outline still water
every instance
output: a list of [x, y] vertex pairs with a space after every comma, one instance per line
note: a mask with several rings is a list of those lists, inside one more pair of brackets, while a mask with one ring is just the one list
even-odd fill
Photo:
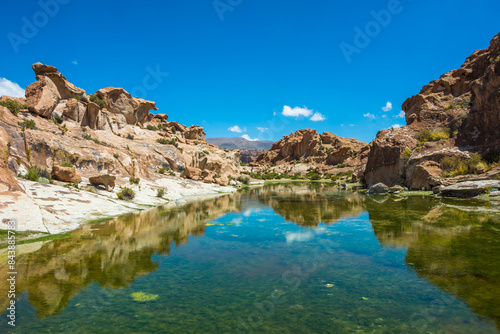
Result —
[[[500, 216], [492, 206], [474, 202], [437, 199], [426, 197], [373, 197], [338, 192], [335, 188], [323, 185], [271, 185], [177, 207], [170, 205], [82, 227], [64, 239], [18, 245], [17, 257], [18, 275], [17, 281], [16, 328], [8, 326], [5, 311], [0, 319], [0, 333], [328, 333], [500, 333]], [[4, 248], [0, 254], [0, 281], [7, 282], [7, 254]], [[1, 283], [0, 290], [2, 313], [7, 307], [7, 284]]]

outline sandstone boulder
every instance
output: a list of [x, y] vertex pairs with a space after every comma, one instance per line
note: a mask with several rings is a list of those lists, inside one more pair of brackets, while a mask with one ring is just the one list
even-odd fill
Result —
[[152, 120], [154, 117], [154, 115], [148, 112], [151, 110], [158, 110], [157, 106], [156, 108], [156, 103], [152, 101], [148, 101], [140, 98], [135, 98], [136, 103], [137, 101], [138, 106], [136, 112], [137, 118], [137, 122], [142, 123], [148, 122]]
[[397, 185], [390, 188], [390, 193], [399, 193], [404, 191], [405, 190], [404, 187], [400, 186], [401, 185]]
[[219, 178], [217, 178], [216, 177], [215, 182], [221, 186], [227, 186], [229, 184], [229, 180], [227, 176], [224, 175]]
[[202, 173], [201, 169], [193, 167], [186, 167], [184, 171], [182, 172], [181, 177], [194, 180], [200, 180], [201, 178]]
[[137, 115], [136, 111], [139, 106], [139, 104], [125, 89], [121, 88], [110, 87], [106, 87], [99, 90], [94, 94], [105, 102], [106, 107], [109, 112], [115, 114], [120, 114], [124, 116], [126, 120], [127, 124], [137, 124]]
[[434, 161], [424, 161], [416, 167], [411, 182], [411, 189], [422, 190], [422, 189], [429, 190], [439, 185], [443, 184], [442, 173], [441, 165]]
[[114, 190], [116, 177], [108, 174], [109, 175], [99, 175], [94, 177], [90, 177], [89, 180], [90, 184], [94, 186], [98, 186], [101, 185], [105, 187], [107, 191], [111, 191]]
[[196, 140], [204, 142], [205, 140], [205, 135], [206, 135], [203, 130], [204, 128], [200, 126], [196, 125], [192, 125], [186, 129], [185, 134], [185, 138], [187, 139]]
[[215, 181], [216, 176], [216, 172], [207, 170], [204, 170], [201, 175], [201, 179], [202, 178], [204, 183], [214, 183]]
[[167, 121], [169, 117], [167, 114], [155, 114], [153, 117], [156, 119], [158, 119], [162, 121]]
[[33, 71], [34, 71], [36, 75], [43, 75], [47, 73], [54, 72], [58, 72], [58, 69], [54, 67], [49, 65], [45, 65], [39, 62], [32, 64]]
[[54, 165], [52, 168], [51, 174], [54, 179], [65, 182], [81, 182], [82, 180], [80, 173], [74, 168], [70, 167], [63, 167], [58, 165]]
[[37, 81], [31, 84], [27, 87], [25, 92], [26, 96], [27, 105], [30, 112], [37, 114], [43, 117], [49, 117], [57, 105], [61, 97], [55, 85], [52, 81], [45, 77], [40, 77]]
[[389, 192], [389, 187], [382, 183], [378, 183], [372, 186], [371, 186], [367, 192], [369, 194], [380, 194]]

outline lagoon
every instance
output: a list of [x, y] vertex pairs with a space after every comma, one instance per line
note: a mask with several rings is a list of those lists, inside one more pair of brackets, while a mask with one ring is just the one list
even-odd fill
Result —
[[[340, 192], [330, 184], [273, 184], [258, 188], [246, 188], [236, 193], [174, 207], [166, 206], [123, 216], [107, 221], [84, 225], [64, 238], [18, 244], [16, 294], [16, 328], [8, 326], [5, 311], [0, 326], [2, 333], [250, 333], [500, 333], [500, 216], [498, 208], [485, 202], [434, 198], [427, 196], [367, 196], [349, 192]], [[0, 279], [5, 282], [8, 270], [6, 251], [2, 249], [0, 261]], [[1, 297], [2, 312], [7, 309], [8, 298]], [[7, 285], [1, 284], [0, 295], [7, 296]]]

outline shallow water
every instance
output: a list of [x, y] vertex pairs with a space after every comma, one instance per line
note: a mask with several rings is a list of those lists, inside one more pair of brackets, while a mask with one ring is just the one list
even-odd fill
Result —
[[[499, 333], [500, 324], [500, 216], [483, 204], [467, 201], [442, 200], [425, 197], [370, 197], [338, 192], [333, 187], [317, 185], [272, 185], [187, 205], [178, 209], [160, 208], [120, 217], [114, 220], [81, 227], [65, 239], [19, 245], [17, 257], [18, 273], [15, 330], [7, 325], [6, 312], [1, 317], [0, 332], [29, 333], [162, 333]], [[0, 279], [5, 282], [7, 276], [6, 255], [3, 251], [0, 260]], [[2, 284], [0, 289], [2, 311], [7, 307], [7, 286]]]

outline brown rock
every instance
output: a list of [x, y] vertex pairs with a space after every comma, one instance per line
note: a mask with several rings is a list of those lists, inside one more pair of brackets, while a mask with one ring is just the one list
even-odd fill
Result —
[[202, 173], [201, 169], [193, 167], [186, 167], [181, 176], [182, 177], [189, 179], [196, 180], [200, 180], [201, 178]]
[[166, 114], [155, 114], [153, 117], [162, 121], [164, 121], [168, 120], [169, 116]]
[[217, 178], [216, 177], [215, 182], [221, 186], [227, 186], [229, 184], [229, 180], [227, 176], [224, 175], [219, 178]]
[[154, 117], [154, 115], [148, 112], [151, 110], [158, 110], [158, 109], [155, 102], [142, 99], [138, 98], [135, 98], [135, 100], [138, 104], [138, 106], [136, 112], [137, 118], [137, 122], [142, 123], [148, 122], [152, 120]]
[[443, 183], [442, 176], [442, 170], [440, 164], [434, 161], [424, 161], [416, 167], [412, 180], [411, 185], [411, 189], [422, 190], [420, 189], [430, 190], [434, 187], [441, 185]]
[[93, 177], [89, 177], [89, 181], [91, 185], [97, 186], [101, 185], [105, 187], [107, 191], [110, 191], [114, 190], [116, 177], [108, 174], [109, 175], [100, 175]]
[[33, 71], [34, 71], [36, 75], [43, 75], [47, 73], [54, 72], [58, 72], [58, 69], [54, 67], [49, 65], [45, 65], [39, 62], [32, 64]]
[[137, 114], [136, 112], [139, 107], [139, 103], [128, 92], [122, 88], [108, 87], [99, 90], [94, 94], [104, 101], [109, 112], [115, 114], [120, 114], [124, 116], [126, 120], [127, 124], [137, 124]]
[[205, 135], [206, 135], [203, 131], [204, 128], [200, 126], [196, 125], [191, 125], [193, 126], [188, 127], [185, 132], [185, 137], [186, 139], [202, 141], [203, 143], [205, 140]]
[[74, 168], [70, 167], [63, 167], [58, 165], [54, 165], [52, 168], [51, 174], [53, 178], [60, 181], [69, 182], [81, 182], [81, 176], [79, 172]]
[[26, 99], [29, 111], [44, 117], [49, 117], [52, 113], [57, 105], [61, 97], [55, 85], [52, 81], [47, 78], [42, 76], [35, 82], [31, 84], [27, 87], [25, 92], [26, 96]]
[[213, 183], [215, 182], [216, 172], [207, 170], [204, 170], [201, 175], [201, 179], [202, 178], [204, 183]]
[[[71, 99], [67, 100], [65, 108], [63, 110], [63, 116], [65, 120], [69, 120], [77, 123], [82, 124], [84, 120], [84, 118], [86, 118], [87, 109], [87, 105], [75, 99]], [[88, 123], [87, 119], [85, 122]]]
[[[0, 127], [0, 151], [2, 155], [0, 159], [0, 192], [9, 191], [22, 191], [22, 190], [17, 181], [14, 174], [12, 172], [9, 167], [8, 160], [10, 154], [11, 144], [11, 139], [7, 132], [5, 131], [3, 127]], [[7, 108], [0, 106], [0, 119], [4, 119], [2, 114], [11, 114]]]
[[9, 96], [4, 95], [0, 97], [0, 102], [7, 101], [14, 101], [22, 105], [26, 105], [27, 103], [25, 98], [24, 98], [11, 97]]

